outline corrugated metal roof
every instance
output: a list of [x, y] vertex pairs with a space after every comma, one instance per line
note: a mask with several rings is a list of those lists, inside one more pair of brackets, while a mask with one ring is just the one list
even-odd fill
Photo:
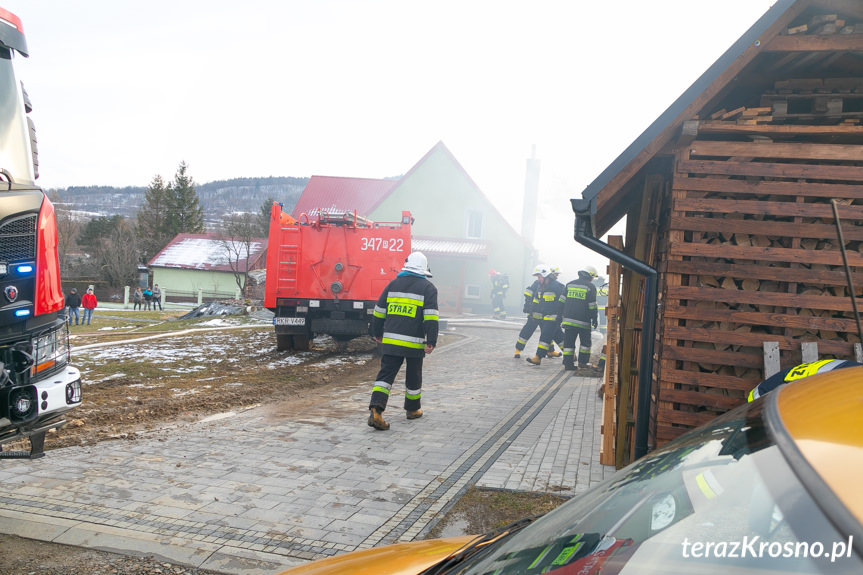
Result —
[[[205, 234], [179, 234], [148, 263], [149, 267], [159, 267], [221, 271], [231, 272], [225, 245], [220, 235], [213, 233]], [[261, 238], [253, 238], [250, 244], [249, 266], [253, 266], [266, 251], [268, 240]]]
[[490, 244], [486, 242], [466, 240], [458, 240], [438, 238], [418, 237], [412, 237], [411, 244], [412, 251], [420, 251], [427, 255], [431, 254], [466, 257], [483, 259], [488, 257], [490, 250]]
[[368, 216], [371, 212], [391, 191], [398, 184], [398, 180], [392, 180], [325, 176], [312, 176], [308, 182], [292, 213], [293, 218], [299, 218], [301, 213], [306, 213], [312, 220], [316, 220], [320, 209], [332, 212], [355, 212], [361, 216]]

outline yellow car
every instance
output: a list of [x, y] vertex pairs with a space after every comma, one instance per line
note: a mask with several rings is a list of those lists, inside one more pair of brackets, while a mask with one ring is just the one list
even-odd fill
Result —
[[782, 387], [728, 413], [639, 460], [598, 485], [538, 519], [528, 519], [484, 536], [421, 541], [348, 553], [289, 569], [282, 575], [342, 574], [409, 575], [493, 575], [548, 573], [560, 575], [648, 573], [662, 574], [839, 573], [861, 575], [863, 566], [863, 367], [854, 367], [812, 376]]

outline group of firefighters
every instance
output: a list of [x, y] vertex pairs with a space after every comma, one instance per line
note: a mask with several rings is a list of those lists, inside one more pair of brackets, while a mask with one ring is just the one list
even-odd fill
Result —
[[[524, 312], [528, 317], [518, 336], [514, 357], [519, 359], [530, 338], [539, 327], [540, 338], [535, 355], [525, 360], [532, 365], [540, 365], [543, 358], [563, 356], [564, 370], [588, 369], [592, 346], [591, 330], [599, 325], [596, 298], [597, 289], [593, 283], [597, 276], [595, 268], [588, 266], [578, 272], [578, 277], [564, 285], [558, 279], [560, 271], [557, 267], [540, 264], [533, 269], [533, 275], [536, 279], [524, 292]], [[503, 306], [503, 291], [509, 286], [505, 276], [491, 269], [489, 273], [492, 280], [492, 298], [493, 318], [506, 318]], [[562, 353], [554, 349], [555, 342], [562, 349]]]

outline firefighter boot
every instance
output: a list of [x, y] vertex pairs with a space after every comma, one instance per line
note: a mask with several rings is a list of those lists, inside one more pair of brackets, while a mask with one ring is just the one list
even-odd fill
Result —
[[537, 366], [541, 364], [541, 359], [539, 356], [535, 356], [532, 358], [527, 358], [526, 361], [532, 365], [537, 365]]
[[569, 360], [565, 359], [563, 361], [564, 370], [569, 371], [573, 371], [577, 370], [577, 368], [573, 360]]
[[521, 357], [520, 351], [517, 347], [516, 349], [513, 357], [517, 359]]
[[376, 429], [381, 430], [388, 430], [390, 426], [389, 423], [384, 420], [381, 413], [378, 409], [374, 408], [370, 408], [370, 415], [368, 421], [368, 425]]
[[552, 358], [557, 358], [562, 356], [562, 353], [556, 350], [555, 350], [552, 346], [547, 353], [547, 357]]
[[406, 412], [406, 416], [408, 420], [416, 419], [421, 418], [423, 414], [422, 409], [418, 409], [414, 411], [408, 411]]

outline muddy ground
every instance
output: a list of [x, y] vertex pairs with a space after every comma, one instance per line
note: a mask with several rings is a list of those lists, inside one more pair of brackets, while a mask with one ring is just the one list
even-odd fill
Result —
[[[73, 364], [82, 371], [84, 402], [68, 416], [69, 424], [46, 437], [45, 451], [76, 445], [92, 445], [105, 440], [135, 441], [140, 435], [186, 424], [206, 416], [269, 403], [282, 413], [300, 413], [305, 406], [319, 405], [328, 394], [328, 389], [345, 381], [373, 381], [379, 365], [372, 339], [353, 339], [343, 351], [329, 337], [316, 340], [309, 352], [277, 352], [270, 323], [250, 316], [176, 320], [180, 313], [142, 312], [111, 315], [104, 311], [91, 326], [72, 326]], [[146, 557], [131, 557], [29, 540], [0, 534], [0, 575], [95, 575], [206, 574], [213, 573], [151, 560]], [[437, 536], [448, 524], [456, 522], [468, 533], [481, 533], [523, 517], [542, 513], [560, 504], [564, 499], [546, 495], [469, 491], [429, 536]], [[5, 445], [5, 449], [29, 449], [28, 442]]]

